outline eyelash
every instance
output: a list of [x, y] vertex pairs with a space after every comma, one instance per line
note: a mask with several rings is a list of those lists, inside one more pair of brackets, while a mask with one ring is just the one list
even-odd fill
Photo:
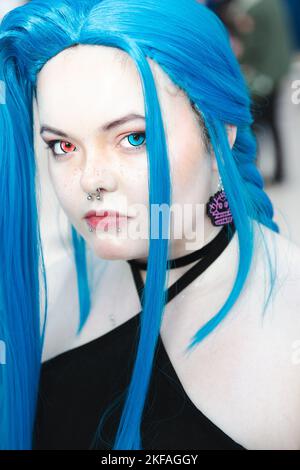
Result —
[[[53, 140], [49, 141], [45, 148], [48, 149], [50, 149], [55, 159], [59, 159], [63, 157], [68, 154], [68, 152], [60, 154], [55, 153], [53, 149], [54, 149], [55, 144], [61, 142], [70, 143], [67, 141], [56, 139], [57, 140]], [[141, 131], [142, 132], [135, 132], [128, 134], [121, 139], [121, 141], [133, 135], [145, 135], [145, 132]], [[141, 149], [141, 148], [145, 146], [145, 141], [144, 143], [138, 146], [132, 146], [133, 151], [137, 151]], [[69, 152], [70, 153], [72, 153], [73, 152]]]

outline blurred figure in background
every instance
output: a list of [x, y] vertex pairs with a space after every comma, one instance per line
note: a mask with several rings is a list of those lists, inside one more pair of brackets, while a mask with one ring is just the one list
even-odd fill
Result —
[[292, 32], [294, 48], [298, 52], [299, 60], [300, 58], [300, 0], [286, 0], [285, 2], [287, 6], [288, 10], [290, 14], [290, 21], [292, 28]]
[[209, 0], [207, 5], [217, 13], [227, 27], [232, 37], [232, 46], [242, 67], [253, 98], [253, 112], [255, 121], [254, 130], [258, 134], [266, 123], [271, 131], [274, 142], [275, 152], [275, 169], [271, 182], [283, 182], [285, 175], [283, 147], [277, 121], [277, 100], [282, 80], [288, 73], [291, 60], [291, 40], [288, 28], [288, 21], [286, 11], [281, 0]]

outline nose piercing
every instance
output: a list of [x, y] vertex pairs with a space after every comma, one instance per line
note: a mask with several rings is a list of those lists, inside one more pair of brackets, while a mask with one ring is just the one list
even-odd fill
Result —
[[101, 200], [101, 188], [97, 188], [96, 191], [96, 193], [88, 193], [87, 200], [91, 200], [93, 199], [93, 195], [96, 195], [96, 199], [99, 200]]
[[[99, 200], [101, 200], [101, 189], [99, 186], [96, 190], [96, 193], [88, 193], [87, 200], [91, 200], [93, 199], [93, 195], [96, 195], [96, 199]], [[93, 227], [89, 227], [89, 231], [92, 232], [94, 231], [94, 229]], [[117, 227], [117, 232], [121, 232], [121, 228], [119, 227]]]

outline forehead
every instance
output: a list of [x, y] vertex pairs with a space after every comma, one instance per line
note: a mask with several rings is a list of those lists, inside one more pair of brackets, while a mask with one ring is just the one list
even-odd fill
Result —
[[[113, 47], [88, 45], [78, 45], [63, 51], [49, 60], [38, 74], [37, 81], [37, 100], [40, 118], [50, 124], [66, 128], [66, 123], [72, 120], [81, 131], [93, 123], [97, 118], [98, 124], [129, 113], [144, 114], [144, 99], [139, 75], [134, 63], [130, 56], [122, 50]], [[171, 96], [175, 96], [179, 90], [157, 63], [150, 59], [147, 59], [153, 73], [160, 102], [166, 102]]]

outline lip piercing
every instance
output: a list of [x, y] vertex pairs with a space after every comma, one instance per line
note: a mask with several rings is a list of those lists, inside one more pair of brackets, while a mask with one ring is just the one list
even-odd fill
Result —
[[[94, 228], [93, 227], [89, 227], [89, 231], [92, 232], [94, 231]], [[117, 227], [117, 232], [121, 232], [121, 228], [119, 227]]]

